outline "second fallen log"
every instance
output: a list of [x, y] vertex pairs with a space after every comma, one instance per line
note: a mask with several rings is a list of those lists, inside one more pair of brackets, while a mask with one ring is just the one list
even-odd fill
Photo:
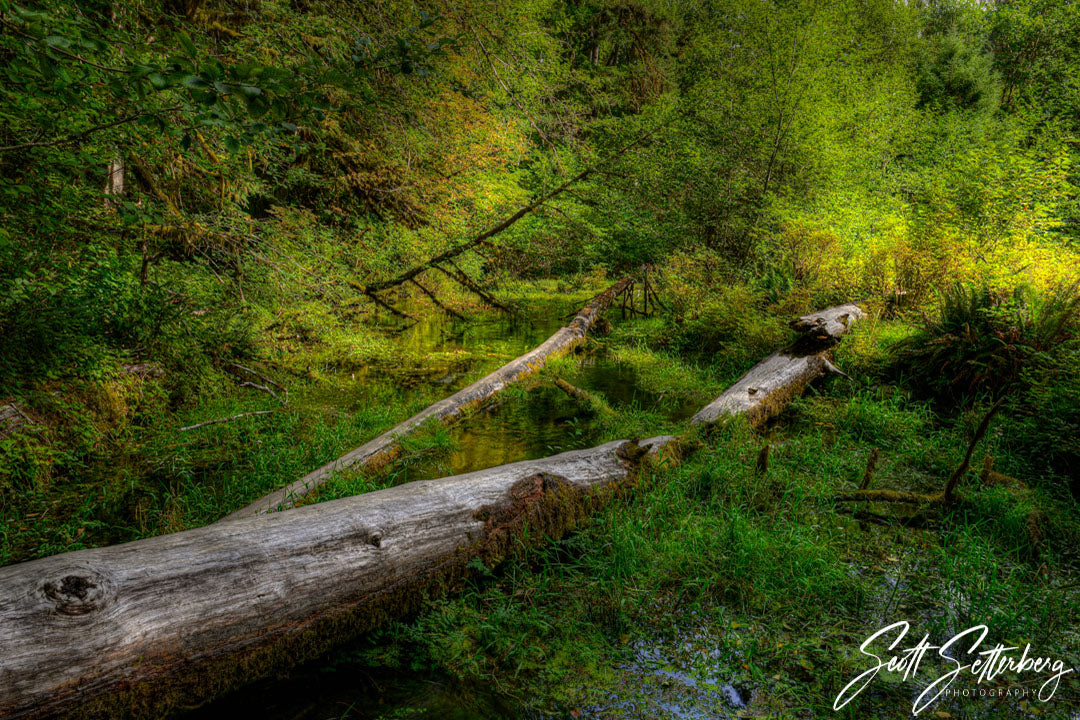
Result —
[[802, 393], [811, 381], [833, 368], [827, 357], [831, 344], [847, 331], [853, 323], [864, 316], [864, 312], [852, 303], [824, 310], [795, 320], [792, 325], [806, 334], [797, 345], [811, 345], [798, 350], [791, 348], [774, 353], [753, 367], [715, 400], [694, 415], [690, 423], [698, 425], [712, 424], [734, 416], [744, 415], [752, 425], [759, 425], [777, 414], [793, 399]]
[[632, 282], [627, 276], [595, 297], [579, 311], [570, 323], [559, 330], [539, 346], [449, 397], [431, 405], [388, 431], [292, 483], [255, 501], [227, 516], [226, 520], [248, 517], [291, 507], [302, 497], [326, 482], [336, 473], [348, 468], [375, 470], [389, 462], [400, 452], [400, 439], [430, 420], [447, 421], [479, 406], [509, 386], [539, 371], [547, 361], [568, 353], [584, 341], [589, 330], [608, 306]]

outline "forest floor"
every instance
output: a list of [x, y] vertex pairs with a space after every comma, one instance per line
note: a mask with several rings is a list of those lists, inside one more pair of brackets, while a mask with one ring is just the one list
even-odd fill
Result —
[[[885, 519], [860, 521], [835, 496], [858, 486], [873, 447], [880, 453], [873, 487], [921, 492], [939, 490], [964, 455], [973, 417], [944, 418], [879, 372], [888, 345], [905, 332], [903, 324], [870, 319], [840, 344], [835, 361], [854, 378], [822, 380], [762, 432], [735, 425], [716, 431], [682, 464], [653, 467], [627, 494], [565, 540], [529, 551], [493, 571], [478, 565], [475, 576], [413, 618], [400, 621], [287, 678], [262, 682], [196, 712], [212, 717], [256, 702], [266, 717], [502, 717], [508, 714], [580, 718], [906, 717], [922, 688], [945, 670], [930, 658], [914, 681], [884, 672], [839, 713], [831, 707], [842, 686], [872, 665], [858, 647], [870, 633], [903, 619], [912, 623], [904, 649], [924, 635], [942, 639], [979, 623], [989, 626], [986, 644], [1031, 645], [1033, 653], [1077, 663], [1080, 608], [1080, 516], [1067, 491], [1038, 486], [1001, 447], [994, 426], [975, 456], [995, 455], [996, 466], [1033, 486], [1021, 492], [979, 485], [973, 472], [962, 487], [971, 502], [932, 517], [926, 527], [903, 527], [904, 506], [862, 508]], [[588, 291], [552, 282], [516, 287], [510, 295], [530, 318], [509, 321], [474, 312], [470, 323], [448, 323], [423, 306], [421, 323], [400, 333], [322, 328], [288, 317], [268, 337], [258, 370], [279, 385], [276, 395], [238, 386], [244, 381], [264, 382], [238, 371], [232, 387], [175, 410], [153, 398], [154, 380], [131, 376], [85, 391], [76, 403], [42, 389], [58, 419], [80, 415], [97, 451], [58, 459], [65, 469], [0, 510], [0, 564], [203, 525], [328, 461], [539, 343], [590, 295]], [[668, 318], [624, 319], [611, 310], [612, 331], [451, 428], [430, 427], [408, 441], [404, 456], [379, 475], [343, 474], [322, 489], [315, 501], [626, 438], [685, 431], [685, 420], [753, 364], [754, 350], [739, 346], [708, 359], [673, 351], [665, 341]], [[1051, 702], [1040, 702], [1033, 684], [1025, 697], [958, 697], [941, 700], [924, 712], [935, 718], [1068, 717], [1080, 703], [1080, 677], [1066, 675]], [[555, 389], [558, 376], [601, 397], [613, 412], [596, 413]], [[259, 409], [274, 412], [180, 432], [181, 427]], [[764, 443], [772, 449], [767, 470], [756, 463]], [[989, 689], [967, 676], [954, 687]]]

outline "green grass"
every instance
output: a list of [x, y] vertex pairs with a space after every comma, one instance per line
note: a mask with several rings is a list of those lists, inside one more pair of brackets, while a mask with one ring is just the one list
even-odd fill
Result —
[[[548, 548], [529, 551], [493, 573], [488, 572], [448, 598], [432, 602], [419, 618], [390, 626], [347, 656], [354, 662], [434, 672], [491, 687], [540, 713], [564, 718], [569, 710], [606, 708], [603, 717], [664, 717], [664, 703], [735, 714], [716, 689], [729, 683], [754, 699], [744, 717], [899, 717], [911, 712], [912, 686], [890, 675], [881, 678], [838, 714], [830, 707], [840, 688], [867, 666], [856, 648], [871, 632], [902, 618], [912, 622], [912, 634], [941, 638], [973, 625], [987, 623], [992, 641], [1031, 643], [1037, 652], [1076, 664], [1080, 643], [1070, 623], [1080, 610], [1076, 579], [1076, 539], [1080, 521], [1075, 506], [1036, 478], [1024, 478], [1033, 488], [1023, 496], [978, 486], [973, 472], [963, 487], [970, 502], [924, 529], [856, 521], [833, 496], [857, 486], [872, 446], [882, 453], [873, 487], [923, 491], [939, 488], [961, 458], [974, 417], [944, 424], [928, 407], [885, 385], [828, 380], [794, 405], [764, 437], [735, 426], [709, 438], [706, 447], [680, 466], [659, 468], [647, 475], [627, 497], [598, 514], [579, 533]], [[1059, 716], [1076, 703], [1080, 684], [1069, 676], [1051, 704], [995, 705], [978, 700], [949, 700], [930, 709], [957, 717]], [[699, 682], [690, 690], [635, 666], [640, 646], [662, 649], [664, 672], [685, 672]], [[1023, 527], [1033, 508], [1045, 513], [1045, 542], [1036, 555]], [[771, 464], [764, 478], [753, 471], [762, 442], [772, 445]], [[992, 432], [982, 449], [1008, 459], [1000, 438]], [[633, 429], [633, 421], [614, 421], [611, 430]], [[898, 514], [899, 508], [873, 507], [879, 514]]]

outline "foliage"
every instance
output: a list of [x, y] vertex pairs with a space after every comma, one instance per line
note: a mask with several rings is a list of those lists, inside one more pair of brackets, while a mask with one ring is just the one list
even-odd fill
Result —
[[955, 284], [940, 291], [937, 314], [924, 320], [920, 333], [898, 344], [898, 367], [908, 383], [949, 404], [965, 405], [983, 396], [997, 397], [1021, 380], [1029, 363], [1045, 357], [1060, 345], [1076, 338], [1080, 332], [1080, 285], [1065, 286], [1043, 295], [1023, 286], [1007, 296], [987, 288]]

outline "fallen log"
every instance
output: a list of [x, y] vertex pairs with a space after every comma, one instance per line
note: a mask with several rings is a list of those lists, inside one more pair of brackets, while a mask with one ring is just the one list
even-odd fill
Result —
[[799, 317], [789, 323], [790, 327], [798, 332], [820, 340], [831, 339], [837, 339], [847, 331], [851, 324], [862, 318], [865, 314], [857, 304], [849, 303]]
[[573, 385], [559, 377], [554, 377], [554, 384], [567, 395], [580, 403], [586, 408], [598, 414], [611, 415], [614, 411], [603, 398], [583, 389]]
[[501, 560], [524, 538], [536, 543], [566, 533], [593, 507], [634, 478], [647, 454], [659, 452], [674, 439], [667, 435], [638, 443], [626, 440], [453, 477], [416, 482], [268, 516], [251, 517], [109, 547], [78, 551], [0, 568], [0, 717], [157, 717], [207, 699], [278, 668], [316, 656], [330, 646], [418, 605], [424, 597], [456, 582], [476, 557], [491, 565]]
[[823, 373], [833, 371], [838, 372], [826, 356], [832, 346], [853, 323], [865, 315], [854, 303], [826, 309], [814, 314], [801, 317], [792, 322], [792, 327], [804, 334], [795, 345], [771, 355], [756, 365], [715, 400], [692, 417], [691, 424], [708, 425], [739, 415], [746, 416], [751, 424], [757, 426], [779, 413], [790, 401], [802, 393], [807, 385]]
[[430, 420], [447, 421], [481, 405], [510, 385], [538, 372], [548, 360], [565, 354], [583, 342], [587, 333], [602, 313], [630, 282], [628, 276], [595, 297], [579, 311], [572, 321], [539, 346], [451, 396], [432, 405], [379, 436], [285, 487], [259, 499], [227, 516], [226, 521], [292, 507], [298, 499], [323, 484], [337, 472], [352, 467], [374, 471], [391, 461], [400, 451], [400, 439]]

